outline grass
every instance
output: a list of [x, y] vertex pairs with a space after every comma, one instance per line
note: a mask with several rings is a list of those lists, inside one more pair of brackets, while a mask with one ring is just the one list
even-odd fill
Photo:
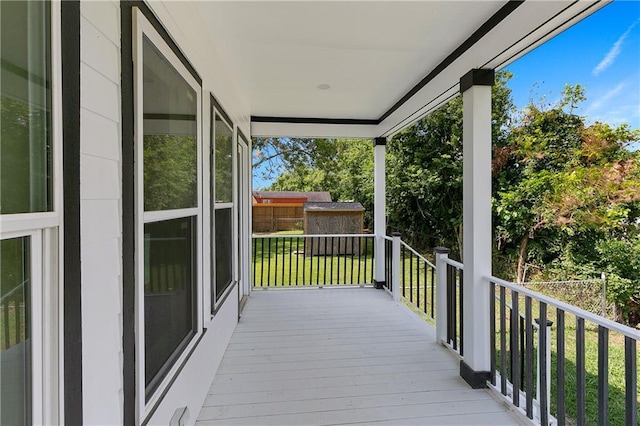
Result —
[[[281, 238], [261, 238], [253, 239], [252, 246], [253, 259], [252, 270], [254, 287], [322, 286], [330, 285], [363, 284], [371, 284], [373, 276], [373, 238], [308, 238], [298, 237], [301, 231], [286, 231], [278, 234]], [[346, 247], [355, 249], [345, 251]], [[324, 256], [325, 251], [330, 254]]]

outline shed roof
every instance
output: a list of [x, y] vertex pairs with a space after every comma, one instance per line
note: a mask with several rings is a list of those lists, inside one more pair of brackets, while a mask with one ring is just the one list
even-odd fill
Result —
[[364, 211], [364, 208], [361, 203], [357, 202], [305, 202], [303, 206], [305, 212], [308, 211], [338, 211], [342, 212], [351, 211]]
[[331, 196], [329, 192], [325, 191], [303, 192], [295, 191], [253, 191], [253, 196], [258, 199], [299, 198], [304, 198], [308, 201], [315, 202], [331, 202]]

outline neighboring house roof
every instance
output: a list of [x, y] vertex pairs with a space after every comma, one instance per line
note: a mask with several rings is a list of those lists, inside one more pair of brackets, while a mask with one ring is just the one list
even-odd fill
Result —
[[304, 211], [339, 211], [343, 212], [350, 211], [364, 211], [364, 208], [361, 203], [357, 202], [305, 202], [303, 206]]
[[330, 192], [324, 191], [310, 192], [288, 191], [253, 191], [253, 195], [256, 200], [265, 199], [275, 200], [282, 199], [302, 199], [301, 202], [309, 201], [316, 202], [332, 202]]

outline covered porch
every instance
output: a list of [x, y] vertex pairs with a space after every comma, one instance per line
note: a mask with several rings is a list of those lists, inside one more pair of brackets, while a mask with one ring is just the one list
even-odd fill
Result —
[[504, 425], [523, 424], [522, 419], [487, 390], [472, 390], [459, 375], [459, 356], [436, 342], [434, 328], [401, 303], [396, 302], [385, 292], [368, 287], [352, 288], [280, 289], [254, 292], [246, 306], [197, 418], [196, 424], [273, 425], [380, 424], [481, 424]]

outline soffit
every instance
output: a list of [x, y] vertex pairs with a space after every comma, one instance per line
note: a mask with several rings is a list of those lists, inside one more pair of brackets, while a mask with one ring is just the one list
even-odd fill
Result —
[[[456, 95], [459, 78], [471, 68], [488, 67], [499, 68], [601, 7], [605, 2], [529, 1], [522, 4], [459, 55], [410, 97], [397, 106], [399, 101], [448, 57], [505, 6], [506, 1], [298, 1], [246, 1], [197, 3], [215, 49], [243, 85], [250, 104], [252, 116], [295, 118], [299, 120], [332, 119], [371, 120], [357, 125], [314, 123], [253, 123], [251, 133], [296, 136], [358, 136], [369, 137], [391, 134]], [[323, 83], [331, 87], [327, 90], [318, 89]]]

